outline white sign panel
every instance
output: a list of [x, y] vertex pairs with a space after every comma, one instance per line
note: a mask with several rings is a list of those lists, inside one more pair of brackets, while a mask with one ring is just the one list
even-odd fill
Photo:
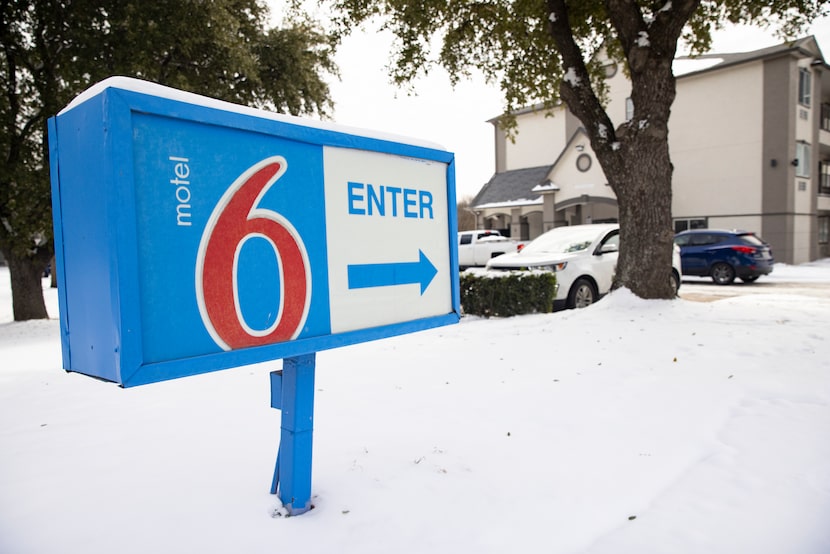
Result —
[[450, 250], [447, 236], [449, 207], [447, 197], [447, 164], [439, 162], [370, 151], [324, 147], [324, 169], [327, 243], [332, 332], [336, 333], [418, 319], [452, 311]]

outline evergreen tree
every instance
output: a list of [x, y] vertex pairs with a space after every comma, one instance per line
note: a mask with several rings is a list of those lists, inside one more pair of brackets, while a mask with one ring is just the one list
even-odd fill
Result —
[[290, 113], [328, 115], [331, 105], [325, 74], [336, 74], [331, 43], [307, 18], [295, 17], [283, 28], [266, 28], [267, 10], [260, 0], [158, 0], [151, 2], [132, 0], [0, 0], [0, 213], [0, 249], [9, 264], [15, 321], [47, 317], [41, 286], [41, 275], [53, 254], [51, 206], [46, 121], [89, 86], [112, 75], [131, 76], [233, 102]]

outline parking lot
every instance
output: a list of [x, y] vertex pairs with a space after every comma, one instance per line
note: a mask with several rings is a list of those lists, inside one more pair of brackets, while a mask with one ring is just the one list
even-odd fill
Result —
[[784, 275], [778, 275], [774, 274], [764, 277], [753, 283], [746, 283], [736, 280], [733, 284], [723, 286], [714, 284], [711, 279], [707, 278], [684, 277], [679, 293], [681, 298], [693, 301], [708, 302], [730, 297], [752, 294], [793, 295], [822, 298], [830, 298], [830, 281], [792, 279], [783, 271]]

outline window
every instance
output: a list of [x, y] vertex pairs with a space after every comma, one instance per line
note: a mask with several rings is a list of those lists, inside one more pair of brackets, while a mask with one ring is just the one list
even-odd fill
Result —
[[798, 141], [796, 144], [796, 159], [797, 163], [796, 168], [796, 176], [806, 178], [810, 177], [810, 145], [803, 141]]
[[619, 251], [619, 231], [612, 231], [610, 235], [606, 237], [603, 241], [599, 246], [598, 251], [607, 253]]
[[819, 194], [830, 195], [830, 161], [821, 161], [820, 166]]
[[674, 238], [674, 243], [678, 246], [682, 247], [688, 245], [690, 241], [690, 235], [684, 235], [682, 236], [678, 236]]
[[676, 219], [674, 222], [674, 229], [676, 233], [692, 229], [700, 229], [707, 228], [708, 224], [706, 218], [692, 218], [688, 219]]
[[631, 121], [634, 116], [634, 107], [633, 100], [628, 96], [625, 101], [625, 121]]
[[807, 68], [801, 68], [799, 72], [798, 99], [799, 103], [806, 106], [811, 106], [811, 71]]
[[691, 236], [689, 243], [690, 246], [705, 246], [717, 244], [725, 241], [728, 238], [724, 235], [722, 235], [707, 233], [703, 233], [699, 234], [695, 234]]
[[830, 240], [830, 216], [820, 216], [817, 218], [818, 224], [818, 242], [821, 244], [827, 244]]

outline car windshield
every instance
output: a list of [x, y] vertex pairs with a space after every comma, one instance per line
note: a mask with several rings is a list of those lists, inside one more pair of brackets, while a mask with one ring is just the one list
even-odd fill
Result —
[[569, 253], [582, 251], [588, 248], [596, 238], [598, 234], [597, 229], [578, 229], [560, 228], [544, 234], [531, 242], [522, 250], [522, 254], [555, 253]]
[[759, 239], [753, 234], [744, 234], [739, 236], [742, 241], [746, 244], [753, 245], [751, 246], [761, 247], [765, 246], [764, 242]]

